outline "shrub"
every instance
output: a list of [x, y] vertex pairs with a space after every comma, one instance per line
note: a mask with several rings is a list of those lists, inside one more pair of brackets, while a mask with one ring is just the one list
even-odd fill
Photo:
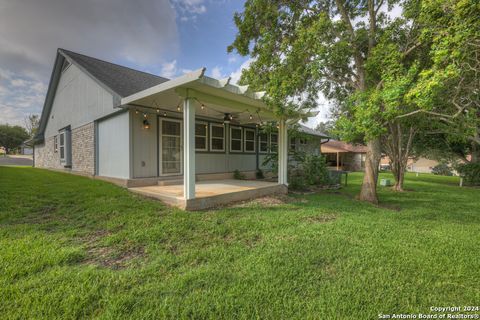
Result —
[[320, 155], [306, 155], [302, 158], [298, 158], [296, 161], [295, 166], [291, 166], [289, 169], [289, 175], [288, 179], [289, 183], [289, 188], [293, 190], [298, 190], [302, 191], [308, 189], [309, 186], [318, 185], [327, 185], [331, 183], [331, 180], [329, 176], [329, 172], [326, 166], [325, 158]]
[[480, 185], [480, 162], [476, 163], [470, 163], [462, 164], [458, 166], [457, 170], [462, 178], [464, 179], [464, 183], [468, 185]]
[[233, 171], [235, 172], [234, 173], [233, 175], [234, 179], [240, 180], [244, 180], [246, 178], [244, 174], [242, 173], [237, 169]]
[[444, 163], [441, 163], [436, 166], [432, 168], [432, 173], [436, 175], [452, 176], [453, 174], [452, 170], [451, 169], [448, 165]]
[[288, 179], [289, 185], [289, 189], [297, 191], [303, 191], [307, 190], [307, 181], [304, 174], [303, 170], [298, 169], [294, 169], [290, 170], [290, 171]]
[[256, 172], [256, 178], [259, 179], [264, 179], [265, 177], [263, 171], [260, 169], [259, 168]]
[[320, 155], [313, 155], [309, 154], [305, 156], [305, 160], [301, 166], [303, 168], [305, 175], [306, 180], [307, 178], [307, 183], [311, 185], [325, 185], [330, 183], [329, 172], [326, 165], [325, 157]]

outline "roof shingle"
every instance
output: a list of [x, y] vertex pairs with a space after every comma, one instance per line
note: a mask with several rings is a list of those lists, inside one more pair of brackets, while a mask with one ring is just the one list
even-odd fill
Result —
[[59, 52], [71, 59], [82, 67], [95, 78], [121, 97], [125, 97], [137, 92], [141, 91], [159, 84], [168, 81], [169, 79], [115, 64], [88, 56], [63, 49], [59, 49]]

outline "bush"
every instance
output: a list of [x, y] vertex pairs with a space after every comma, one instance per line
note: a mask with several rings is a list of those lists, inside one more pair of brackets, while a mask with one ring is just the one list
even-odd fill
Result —
[[244, 174], [242, 173], [237, 169], [233, 171], [235, 172], [234, 173], [233, 175], [234, 179], [240, 180], [244, 180], [246, 178]]
[[446, 164], [445, 163], [441, 163], [436, 166], [432, 168], [432, 172], [434, 175], [438, 175], [451, 176], [453, 175], [452, 169]]
[[293, 190], [301, 190], [299, 191], [307, 190], [309, 186], [320, 185], [326, 185], [331, 184], [331, 181], [324, 157], [317, 155], [307, 155], [301, 160], [297, 160], [295, 167], [289, 167], [289, 175], [288, 179], [289, 183], [289, 188]]
[[299, 191], [304, 191], [308, 189], [307, 186], [307, 180], [305, 179], [305, 175], [303, 171], [298, 169], [292, 169], [289, 175], [289, 189]]
[[256, 178], [259, 179], [264, 179], [265, 177], [263, 171], [260, 169], [259, 168], [256, 172]]
[[311, 155], [309, 154], [305, 156], [305, 160], [301, 166], [303, 168], [305, 175], [306, 180], [307, 178], [307, 183], [311, 185], [325, 185], [330, 183], [329, 172], [326, 165], [326, 161], [324, 156], [318, 155]]
[[462, 178], [464, 179], [464, 183], [468, 185], [480, 185], [480, 162], [476, 163], [469, 163], [463, 164], [458, 166], [457, 170]]

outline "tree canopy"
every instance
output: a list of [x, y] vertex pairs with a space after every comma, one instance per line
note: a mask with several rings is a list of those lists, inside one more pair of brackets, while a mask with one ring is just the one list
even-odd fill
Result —
[[23, 142], [29, 138], [28, 134], [24, 128], [20, 126], [11, 126], [6, 124], [4, 125], [0, 125], [0, 146], [4, 147], [8, 153], [12, 149], [18, 148]]

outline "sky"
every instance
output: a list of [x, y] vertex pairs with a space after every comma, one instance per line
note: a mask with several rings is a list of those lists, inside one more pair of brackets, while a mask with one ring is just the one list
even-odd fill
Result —
[[[233, 42], [236, 32], [233, 14], [242, 11], [244, 1], [236, 0], [49, 0], [0, 0], [0, 123], [23, 125], [26, 115], [41, 113], [57, 49], [62, 48], [166, 77], [172, 78], [203, 67], [207, 68], [207, 75], [217, 78], [232, 77], [232, 81], [238, 81], [243, 67], [248, 66], [249, 58], [227, 52], [227, 46]], [[328, 106], [323, 102], [318, 116], [309, 120], [306, 125], [313, 127], [328, 118]]]

